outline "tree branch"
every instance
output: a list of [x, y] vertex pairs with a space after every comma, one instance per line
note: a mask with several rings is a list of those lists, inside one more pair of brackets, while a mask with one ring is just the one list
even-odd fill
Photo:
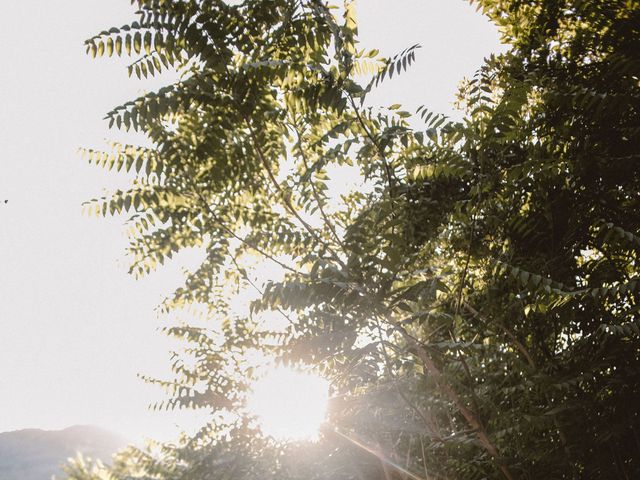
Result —
[[284, 269], [297, 275], [304, 276], [308, 275], [284, 263], [276, 258], [245, 238], [243, 238], [236, 234], [233, 230], [229, 228], [222, 222], [211, 208], [209, 204], [199, 191], [195, 185], [192, 184], [192, 190], [201, 203], [207, 211], [213, 220], [217, 223], [220, 228], [231, 236], [261, 255], [275, 263]]
[[393, 198], [395, 194], [395, 186], [393, 178], [393, 174], [383, 150], [375, 139], [365, 123], [359, 111], [351, 94], [347, 92], [351, 105], [358, 120], [358, 122], [368, 138], [375, 147], [382, 162], [389, 187], [389, 194], [390, 198]]
[[322, 239], [311, 225], [303, 219], [286, 196], [275, 176], [261, 148], [254, 130], [248, 120], [245, 117], [245, 122], [248, 128], [255, 151], [264, 167], [271, 182], [279, 194], [286, 208], [301, 224], [321, 245], [325, 247], [335, 260], [347, 271], [347, 267], [334, 250]]
[[[336, 241], [341, 246], [342, 250], [346, 252], [345, 244], [341, 240], [325, 211], [317, 189], [311, 178], [310, 180], [312, 191], [325, 225], [332, 233]], [[294, 126], [298, 139], [297, 146], [306, 169], [309, 170], [309, 163], [302, 147], [302, 136], [296, 125]]]
[[400, 325], [394, 324], [398, 330], [413, 349], [418, 357], [434, 380], [447, 395], [465, 419], [467, 423], [474, 431], [480, 443], [483, 447], [493, 458], [504, 477], [508, 480], [513, 480], [513, 476], [507, 466], [500, 459], [499, 451], [491, 441], [485, 428], [478, 416], [466, 406], [458, 394], [444, 379], [439, 369], [425, 348], [411, 335]]

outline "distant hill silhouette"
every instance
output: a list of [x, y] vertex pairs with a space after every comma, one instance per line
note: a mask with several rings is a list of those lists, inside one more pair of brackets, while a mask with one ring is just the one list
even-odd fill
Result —
[[113, 453], [127, 445], [127, 440], [109, 431], [94, 426], [74, 426], [58, 431], [48, 431], [37, 429], [29, 429], [0, 433], [0, 480], [50, 480], [53, 474], [58, 478], [63, 474], [60, 465], [66, 462], [67, 458], [76, 456], [76, 452], [80, 452], [84, 455], [108, 463]]

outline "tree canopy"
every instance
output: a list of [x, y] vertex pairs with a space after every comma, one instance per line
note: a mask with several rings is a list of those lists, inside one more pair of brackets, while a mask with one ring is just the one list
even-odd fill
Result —
[[[138, 0], [138, 20], [100, 33], [85, 42], [91, 56], [130, 55], [129, 75], [146, 77], [173, 68], [180, 73], [179, 81], [117, 107], [106, 115], [111, 127], [144, 132], [152, 147], [118, 144], [110, 151], [85, 150], [88, 160], [107, 169], [132, 172], [132, 188], [87, 203], [89, 213], [129, 215], [131, 274], [146, 275], [184, 248], [200, 248], [205, 259], [162, 304], [161, 311], [178, 311], [186, 321], [165, 330], [186, 341], [186, 349], [173, 355], [174, 379], [154, 380], [169, 392], [158, 408], [197, 408], [211, 410], [211, 420], [196, 435], [145, 450], [129, 448], [109, 468], [79, 463], [69, 467], [69, 479], [422, 478], [634, 478], [640, 474], [640, 328], [638, 310], [640, 235], [640, 2], [633, 0], [477, 0], [473, 3], [498, 26], [509, 51], [486, 59], [474, 76], [461, 84], [458, 101], [465, 117], [456, 122], [423, 106], [412, 114], [398, 105], [375, 109], [366, 102], [372, 89], [406, 71], [415, 59], [417, 44], [388, 59], [359, 47], [354, 2], [334, 7], [321, 0]], [[321, 373], [332, 384], [328, 428], [316, 444], [278, 443], [260, 434], [246, 413], [246, 391], [259, 370], [251, 360], [258, 353], [285, 363], [302, 364]], [[356, 170], [361, 186], [336, 199], [330, 178]], [[232, 297], [252, 290], [256, 295], [248, 312], [234, 312]], [[265, 281], [255, 273], [263, 263], [272, 265], [273, 277]]]

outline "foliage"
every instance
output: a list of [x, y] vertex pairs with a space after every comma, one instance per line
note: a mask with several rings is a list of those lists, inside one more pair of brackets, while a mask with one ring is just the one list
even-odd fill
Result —
[[[404, 71], [414, 59], [417, 45], [390, 59], [359, 49], [353, 2], [333, 9], [320, 0], [183, 1], [139, 0], [139, 20], [104, 32], [86, 42], [90, 55], [131, 55], [130, 74], [147, 77], [173, 67], [181, 73], [180, 81], [114, 109], [107, 116], [111, 127], [144, 131], [154, 147], [116, 145], [112, 152], [85, 151], [90, 161], [107, 168], [133, 172], [132, 188], [88, 203], [90, 213], [130, 215], [132, 274], [145, 275], [184, 248], [198, 247], [205, 260], [163, 304], [164, 311], [199, 307], [207, 320], [201, 327], [195, 320], [168, 329], [169, 334], [184, 338], [190, 347], [174, 358], [175, 379], [158, 382], [170, 392], [165, 408], [205, 408], [212, 411], [211, 422], [193, 437], [146, 451], [131, 449], [120, 456], [107, 478], [405, 478], [411, 472], [421, 478], [629, 478], [640, 475], [640, 383], [638, 306], [640, 83], [640, 3], [633, 0], [478, 0], [475, 5], [499, 27], [510, 51], [487, 59], [473, 78], [463, 83], [458, 98], [465, 120], [455, 123], [422, 107], [413, 116], [394, 105], [386, 109], [367, 108], [366, 95], [380, 83]], [[278, 445], [260, 436], [242, 412], [248, 384], [255, 372], [248, 359], [255, 350], [291, 363], [302, 362], [322, 372], [332, 383], [331, 427], [317, 445]], [[330, 178], [356, 168], [365, 186], [332, 200]], [[229, 294], [250, 289], [260, 292], [247, 315], [234, 313]], [[279, 270], [265, 285], [255, 277], [256, 257]], [[343, 434], [369, 447], [377, 456], [344, 439]], [[103, 478], [72, 473], [69, 479]], [[275, 314], [284, 318], [282, 329], [272, 319]]]

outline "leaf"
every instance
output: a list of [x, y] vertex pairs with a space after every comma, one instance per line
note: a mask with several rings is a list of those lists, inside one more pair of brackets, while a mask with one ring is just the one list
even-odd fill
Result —
[[133, 38], [133, 48], [136, 54], [139, 54], [141, 51], [141, 41], [142, 41], [141, 37], [141, 33], [139, 31], [137, 32], [136, 32]]

